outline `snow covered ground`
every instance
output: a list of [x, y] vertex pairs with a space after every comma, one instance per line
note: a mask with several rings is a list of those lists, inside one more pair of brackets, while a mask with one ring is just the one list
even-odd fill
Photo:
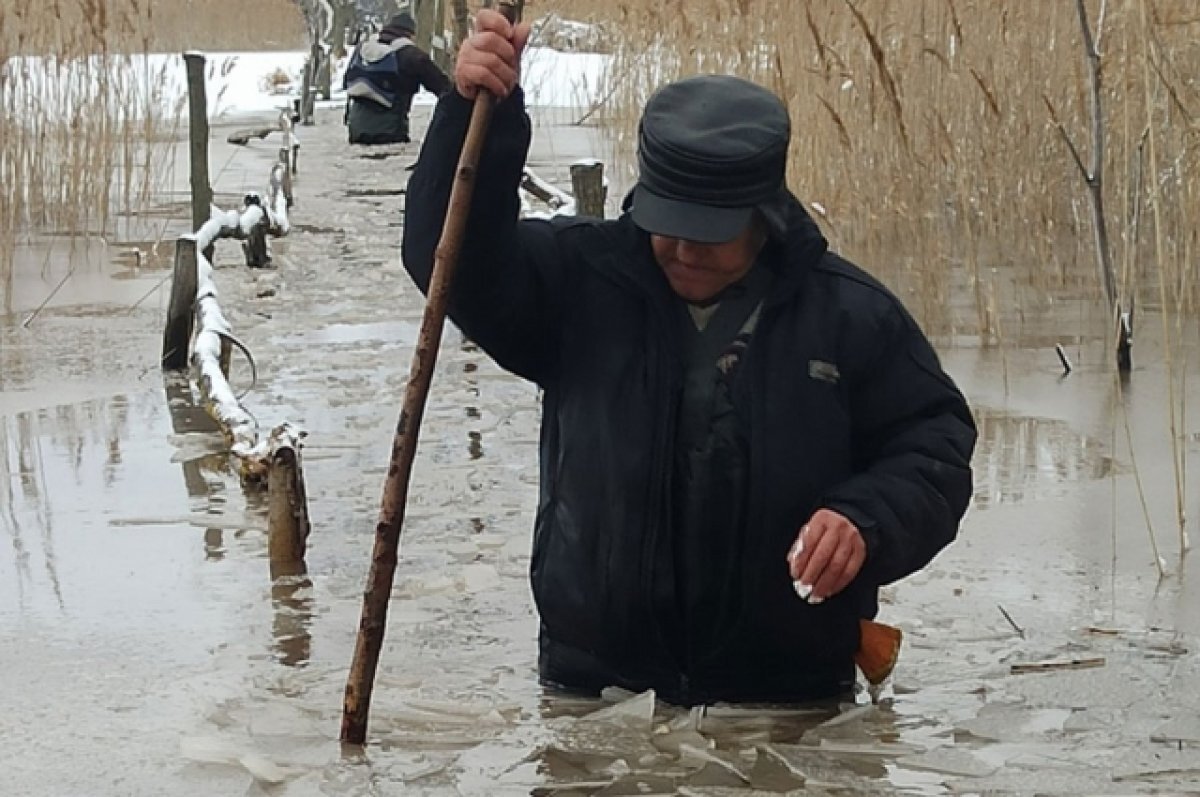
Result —
[[[307, 53], [302, 51], [207, 53], [207, 93], [210, 116], [213, 120], [274, 110], [287, 104], [299, 92]], [[545, 47], [529, 47], [523, 60], [523, 80], [529, 105], [545, 107], [587, 107], [598, 98], [610, 56], [584, 53], [565, 53]], [[114, 58], [106, 68], [95, 62], [82, 72], [121, 86], [120, 95], [139, 97], [138, 108], [152, 102], [168, 115], [186, 108], [186, 77], [183, 59], [179, 54], [154, 54]], [[29, 102], [75, 104], [87, 89], [79, 84], [88, 80], [77, 67], [67, 67], [53, 59], [27, 57], [10, 61], [8, 74], [22, 76], [10, 82], [9, 107], [22, 108]], [[335, 68], [333, 83], [335, 101], [340, 98], [342, 73], [346, 62], [344, 58]], [[414, 101], [419, 104], [432, 104], [435, 97], [422, 91]], [[62, 88], [67, 68], [72, 79], [69, 91]]]

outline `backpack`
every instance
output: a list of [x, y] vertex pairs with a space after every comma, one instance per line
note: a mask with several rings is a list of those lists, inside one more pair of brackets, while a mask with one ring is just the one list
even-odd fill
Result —
[[397, 98], [399, 61], [397, 53], [405, 47], [414, 45], [408, 38], [398, 38], [388, 44], [382, 44], [376, 37], [361, 43], [354, 51], [344, 76], [344, 86], [349, 98], [370, 100], [386, 108], [392, 108]]

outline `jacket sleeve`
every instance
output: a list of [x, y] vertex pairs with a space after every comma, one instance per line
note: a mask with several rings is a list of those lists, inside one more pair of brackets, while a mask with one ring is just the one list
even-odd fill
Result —
[[450, 91], [452, 84], [445, 72], [440, 68], [436, 64], [428, 54], [421, 53], [422, 57], [418, 65], [417, 76], [422, 86], [428, 91], [436, 96], [441, 97]]
[[[564, 271], [556, 236], [549, 221], [519, 220], [518, 189], [531, 136], [530, 126], [519, 87], [512, 96], [496, 105], [475, 178], [474, 193], [451, 291], [449, 311], [451, 320], [503, 367], [521, 376], [544, 385], [549, 376], [556, 347]], [[474, 104], [452, 90], [439, 101], [407, 189], [403, 245], [403, 264], [420, 289], [427, 294], [459, 157]]]
[[970, 462], [976, 439], [975, 423], [964, 398], [943, 369], [930, 343], [909, 315], [897, 306], [876, 339], [887, 341], [871, 364], [849, 386], [857, 475], [826, 493], [823, 505], [844, 515], [859, 527], [868, 551], [861, 577], [878, 585], [893, 582], [920, 569], [954, 539], [973, 492]]

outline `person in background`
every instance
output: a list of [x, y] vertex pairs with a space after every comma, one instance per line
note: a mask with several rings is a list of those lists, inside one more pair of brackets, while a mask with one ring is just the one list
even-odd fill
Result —
[[348, 104], [346, 117], [350, 144], [373, 144], [406, 143], [410, 141], [409, 115], [413, 97], [422, 87], [439, 97], [451, 89], [449, 77], [413, 41], [416, 25], [412, 15], [406, 12], [393, 16], [378, 33], [370, 35], [357, 45], [352, 55], [344, 80]]
[[875, 279], [834, 252], [784, 180], [791, 130], [787, 109], [771, 91], [736, 77], [705, 75], [667, 84], [649, 98], [640, 122], [637, 181], [619, 219], [518, 220], [518, 188], [532, 133], [518, 81], [519, 57], [530, 31], [484, 9], [457, 60], [454, 91], [441, 98], [408, 188], [402, 260], [418, 286], [426, 292], [474, 96], [483, 89], [499, 97], [476, 175], [476, 186], [450, 302], [450, 318], [503, 367], [543, 388], [539, 499], [534, 526], [531, 581], [540, 618], [539, 671], [544, 685], [594, 693], [609, 686], [656, 693], [673, 704], [799, 702], [844, 697], [853, 691], [861, 621], [876, 616], [879, 587], [918, 571], [955, 538], [972, 493], [971, 457], [976, 439], [973, 414], [902, 302]]

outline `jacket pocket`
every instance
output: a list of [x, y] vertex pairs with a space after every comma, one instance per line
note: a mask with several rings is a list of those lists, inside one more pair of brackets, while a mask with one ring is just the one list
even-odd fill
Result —
[[534, 599], [546, 633], [552, 640], [601, 656], [614, 636], [609, 615], [608, 541], [605, 536], [575, 521], [570, 511], [559, 500], [552, 500], [539, 514], [535, 528], [535, 539], [531, 565], [531, 582]]

